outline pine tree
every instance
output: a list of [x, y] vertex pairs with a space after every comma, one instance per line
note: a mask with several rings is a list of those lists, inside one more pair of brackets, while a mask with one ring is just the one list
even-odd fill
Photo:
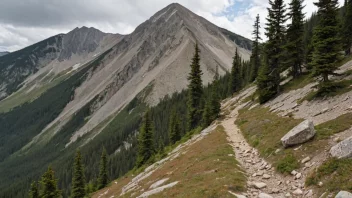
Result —
[[55, 177], [53, 169], [49, 165], [48, 169], [43, 175], [40, 182], [42, 187], [42, 191], [40, 195], [41, 198], [57, 198], [61, 197], [61, 192], [58, 188], [57, 185], [57, 180]]
[[154, 142], [153, 125], [149, 113], [150, 115], [149, 110], [145, 113], [143, 120], [138, 139], [138, 150], [137, 163], [137, 167], [140, 167], [148, 161], [155, 153]]
[[319, 2], [314, 3], [318, 8], [318, 15], [320, 19], [318, 25], [314, 31], [313, 42], [314, 50], [311, 64], [314, 69], [314, 75], [321, 75], [324, 82], [328, 82], [328, 75], [333, 73], [337, 68], [337, 63], [341, 57], [340, 51], [341, 51], [339, 35], [338, 5], [338, 0], [319, 0]]
[[260, 70], [262, 72], [259, 74], [261, 77], [257, 79], [258, 89], [260, 102], [263, 103], [267, 101], [279, 93], [280, 89], [280, 72], [283, 66], [283, 53], [285, 32], [285, 28], [284, 23], [286, 22], [287, 18], [285, 13], [286, 11], [284, 3], [284, 0], [270, 0], [269, 3], [272, 8], [268, 8], [268, 13], [267, 21], [268, 21], [265, 34], [268, 38], [265, 48], [265, 57], [264, 68]]
[[212, 121], [211, 116], [212, 118], [211, 111], [211, 98], [209, 97], [206, 101], [206, 103], [204, 107], [202, 122], [203, 127], [206, 127], [210, 125]]
[[77, 151], [76, 156], [74, 162], [74, 168], [72, 180], [72, 190], [71, 197], [76, 198], [81, 198], [85, 196], [86, 195], [85, 186], [85, 180], [84, 173], [80, 151]]
[[352, 54], [351, 53], [352, 41], [352, 0], [347, 1], [349, 2], [345, 1], [344, 11], [343, 29], [343, 34], [342, 32], [343, 38], [342, 36], [343, 42], [343, 49], [345, 50], [345, 54], [348, 55]]
[[211, 115], [211, 119], [214, 120], [218, 118], [220, 114], [221, 108], [220, 99], [217, 92], [218, 86], [218, 82], [216, 81], [214, 81], [212, 86], [211, 89], [211, 100], [210, 105], [211, 103], [210, 109]]
[[241, 86], [241, 61], [240, 57], [238, 53], [238, 49], [236, 47], [236, 52], [234, 58], [233, 57], [233, 62], [230, 76], [231, 75], [229, 83], [229, 95], [231, 95], [236, 92], [240, 90]]
[[32, 198], [39, 198], [38, 182], [32, 182], [29, 193], [29, 197]]
[[250, 57], [251, 63], [251, 69], [250, 73], [249, 82], [253, 82], [256, 78], [258, 74], [258, 71], [260, 67], [261, 62], [260, 57], [260, 43], [259, 43], [261, 39], [260, 34], [260, 17], [258, 13], [254, 25], [254, 30], [252, 34], [254, 36], [253, 38], [253, 42], [252, 46], [253, 46], [251, 58]]
[[302, 68], [301, 67], [303, 62], [304, 56], [304, 48], [303, 44], [304, 32], [304, 19], [305, 15], [303, 13], [303, 0], [292, 0], [290, 4], [289, 13], [289, 15], [291, 19], [291, 24], [289, 24], [287, 32], [287, 42], [286, 46], [287, 54], [287, 59], [286, 64], [292, 68], [292, 74], [294, 78], [298, 77], [301, 73], [302, 72]]
[[107, 186], [108, 182], [108, 169], [107, 165], [108, 163], [107, 154], [105, 148], [103, 148], [100, 162], [100, 166], [98, 182], [98, 188], [101, 189]]
[[200, 108], [203, 91], [202, 81], [201, 77], [202, 73], [200, 66], [200, 54], [199, 56], [200, 51], [197, 43], [195, 46], [195, 52], [191, 65], [191, 71], [188, 77], [189, 84], [188, 87], [188, 100], [187, 104], [188, 110], [188, 130], [190, 130], [194, 129], [197, 125], [201, 117], [201, 113]]
[[181, 139], [181, 135], [180, 122], [177, 115], [176, 110], [173, 110], [170, 117], [169, 122], [169, 133], [170, 143], [173, 144], [174, 144]]

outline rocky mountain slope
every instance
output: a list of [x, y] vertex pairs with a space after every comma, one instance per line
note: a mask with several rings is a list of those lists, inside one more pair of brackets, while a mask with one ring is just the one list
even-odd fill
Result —
[[93, 59], [97, 55], [105, 51], [114, 45], [121, 37], [121, 35], [107, 34], [93, 28], [81, 27], [83, 28], [77, 28], [66, 34], [60, 34], [47, 39], [15, 52], [11, 53], [6, 56], [0, 57], [0, 100], [9, 95], [33, 81], [41, 82], [46, 77], [51, 77], [44, 80], [48, 81], [52, 80], [55, 76], [66, 70], [74, 70], [85, 63]]
[[[203, 83], [206, 84], [213, 80], [217, 68], [221, 75], [229, 71], [236, 48], [244, 60], [248, 60], [250, 55], [250, 40], [223, 30], [178, 4], [171, 4], [137, 27], [133, 33], [123, 36], [103, 33], [92, 28], [78, 28], [66, 34], [61, 34], [0, 58], [2, 100], [0, 104], [0, 135], [2, 139], [0, 143], [0, 196], [23, 197], [25, 194], [23, 186], [28, 187], [29, 178], [37, 178], [46, 166], [53, 163], [60, 178], [64, 178], [62, 186], [67, 185], [67, 170], [76, 149], [80, 148], [91, 155], [89, 160], [93, 169], [98, 161], [97, 153], [101, 146], [113, 143], [110, 149], [115, 160], [133, 162], [122, 157], [134, 155], [134, 149], [129, 149], [135, 140], [134, 135], [140, 121], [141, 112], [149, 105], [154, 106], [165, 96], [183, 90], [187, 85], [187, 75], [190, 69], [190, 63], [194, 50], [194, 46], [197, 42], [202, 53], [201, 62]], [[132, 164], [122, 164], [117, 173], [128, 171]], [[30, 172], [24, 175], [18, 172]]]

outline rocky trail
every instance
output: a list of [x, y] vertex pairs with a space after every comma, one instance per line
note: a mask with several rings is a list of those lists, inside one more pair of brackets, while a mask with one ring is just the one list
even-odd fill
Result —
[[[254, 90], [248, 90], [248, 91], [239, 96], [224, 104], [225, 108], [229, 109], [231, 105], [228, 104], [232, 101], [232, 105], [237, 105], [220, 123], [224, 128], [228, 136], [228, 141], [233, 148], [235, 153], [236, 160], [240, 163], [246, 174], [248, 183], [247, 184], [247, 192], [240, 195], [230, 192], [232, 194], [240, 198], [246, 198], [244, 197], [255, 198], [292, 197], [314, 197], [313, 190], [305, 189], [304, 184], [305, 178], [309, 168], [313, 168], [313, 166], [306, 166], [301, 170], [293, 171], [291, 175], [283, 175], [276, 172], [273, 166], [260, 156], [257, 150], [248, 144], [240, 130], [235, 124], [238, 114], [238, 110], [247, 105], [247, 103], [241, 104], [241, 98], [245, 98], [245, 96], [250, 94]], [[309, 164], [310, 158], [306, 158], [303, 162]], [[238, 101], [234, 103], [233, 101]]]

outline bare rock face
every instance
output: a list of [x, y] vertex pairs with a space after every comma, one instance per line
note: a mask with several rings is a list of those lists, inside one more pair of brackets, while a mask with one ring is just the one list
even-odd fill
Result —
[[292, 146], [304, 143], [306, 142], [315, 136], [316, 132], [315, 131], [313, 122], [309, 121], [310, 120], [306, 120], [304, 121], [295, 127], [290, 131], [283, 137], [281, 139], [282, 144], [286, 147]]
[[341, 191], [334, 197], [337, 198], [352, 198], [352, 193], [350, 193], [346, 191]]
[[331, 148], [330, 153], [333, 157], [335, 157], [339, 159], [344, 158], [352, 158], [352, 136], [339, 143]]

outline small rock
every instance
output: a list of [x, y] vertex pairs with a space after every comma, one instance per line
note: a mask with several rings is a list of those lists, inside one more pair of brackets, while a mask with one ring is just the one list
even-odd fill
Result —
[[270, 175], [266, 174], [264, 174], [263, 177], [263, 179], [270, 179], [272, 177]]
[[295, 176], [298, 172], [294, 170], [291, 172], [292, 173], [290, 174]]
[[286, 193], [285, 196], [286, 197], [291, 197], [291, 194], [290, 193]]
[[288, 179], [286, 182], [287, 185], [291, 183], [290, 182]]
[[295, 195], [302, 195], [303, 193], [304, 192], [300, 189], [296, 189], [293, 193]]
[[260, 193], [258, 197], [259, 198], [273, 198], [273, 197], [269, 195], [264, 193]]
[[298, 189], [297, 188], [297, 186], [293, 185], [292, 185], [291, 189], [294, 190]]
[[305, 197], [313, 197], [313, 190], [308, 190], [305, 195]]
[[274, 194], [276, 194], [280, 192], [279, 189], [275, 188], [273, 188], [271, 192]]
[[263, 176], [264, 172], [263, 171], [259, 171], [255, 174], [258, 176]]
[[280, 181], [276, 184], [279, 185], [283, 184], [282, 183], [282, 181]]
[[233, 157], [235, 155], [231, 154], [228, 154], [229, 157]]
[[260, 182], [255, 182], [251, 185], [257, 189], [261, 189], [266, 187], [268, 185], [266, 183]]
[[297, 173], [295, 177], [295, 179], [299, 179], [303, 176], [302, 175], [301, 173]]
[[281, 150], [282, 149], [277, 149], [275, 152], [275, 154], [278, 154]]
[[309, 156], [305, 158], [300, 162], [303, 164], [310, 161], [311, 159]]
[[321, 198], [325, 197], [325, 196], [327, 193], [328, 192], [324, 192], [319, 198]]
[[323, 185], [323, 182], [319, 182], [318, 185], [320, 187], [324, 186]]
[[252, 176], [252, 177], [256, 177], [257, 175], [255, 172]]
[[307, 168], [311, 167], [311, 165], [308, 161], [306, 164], [305, 162], [305, 167]]
[[334, 197], [337, 198], [352, 198], [352, 193], [350, 193], [346, 191], [341, 191]]
[[339, 139], [341, 138], [337, 137], [332, 140], [335, 142], [339, 142], [341, 140]]

